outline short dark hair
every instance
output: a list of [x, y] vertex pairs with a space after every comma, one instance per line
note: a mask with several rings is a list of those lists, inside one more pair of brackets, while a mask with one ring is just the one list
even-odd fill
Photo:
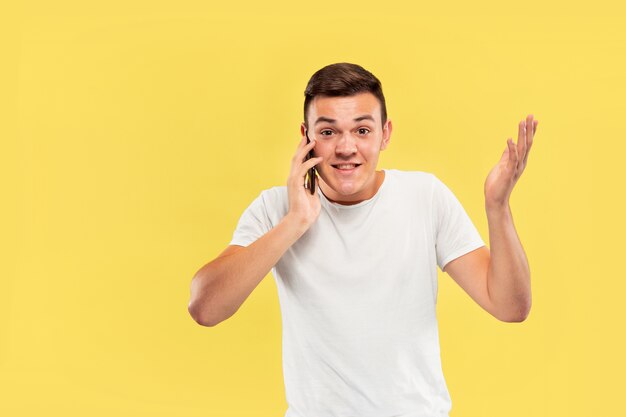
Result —
[[386, 106], [381, 83], [373, 74], [357, 64], [343, 62], [328, 65], [315, 72], [309, 81], [304, 92], [305, 97], [304, 106], [304, 119], [305, 125], [308, 129], [308, 106], [315, 96], [326, 96], [330, 97], [345, 96], [349, 96], [365, 92], [370, 92], [379, 100], [381, 108], [381, 121], [383, 126], [387, 119], [387, 115]]

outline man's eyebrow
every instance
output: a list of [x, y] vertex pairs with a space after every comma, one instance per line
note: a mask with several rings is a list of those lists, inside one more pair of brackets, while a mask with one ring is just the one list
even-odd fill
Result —
[[[327, 117], [321, 116], [315, 121], [314, 125], [316, 125], [319, 123], [323, 122], [327, 122], [331, 124], [335, 124], [337, 120]], [[375, 119], [370, 115], [363, 115], [353, 119], [356, 122], [364, 120], [370, 120], [374, 122], [375, 122]]]
[[375, 119], [370, 115], [365, 115], [355, 118], [354, 121], [355, 121], [370, 120], [374, 122], [375, 122]]

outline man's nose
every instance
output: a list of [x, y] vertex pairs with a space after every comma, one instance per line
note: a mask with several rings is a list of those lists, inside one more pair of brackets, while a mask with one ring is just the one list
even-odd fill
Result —
[[355, 138], [349, 133], [344, 133], [339, 139], [336, 148], [336, 153], [341, 154], [346, 154], [348, 155], [356, 153], [357, 150]]

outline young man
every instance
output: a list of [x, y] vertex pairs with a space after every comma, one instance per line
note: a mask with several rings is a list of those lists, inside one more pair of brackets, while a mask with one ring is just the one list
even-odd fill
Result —
[[[436, 309], [437, 287], [437, 266], [444, 270], [483, 308], [501, 321], [519, 322], [527, 317], [531, 302], [529, 266], [513, 225], [508, 201], [513, 187], [524, 168], [537, 123], [531, 116], [519, 126], [518, 145], [509, 140], [503, 156], [487, 178], [484, 191], [492, 251], [488, 249], [455, 195], [433, 174], [420, 171], [376, 170], [379, 153], [388, 146], [393, 126], [387, 115], [381, 84], [375, 76], [358, 65], [342, 63], [325, 66], [314, 74], [306, 88], [302, 137], [293, 158], [287, 185], [264, 190], [242, 214], [229, 246], [217, 258], [200, 269], [192, 280], [189, 312], [202, 325], [213, 326], [233, 315], [271, 268], [277, 284], [283, 323], [283, 368], [288, 409], [285, 417], [378, 416], [431, 417], [447, 416], [452, 405], [441, 368]], [[304, 185], [305, 174], [314, 166], [318, 173], [313, 195]], [[305, 158], [311, 150], [313, 158]]]

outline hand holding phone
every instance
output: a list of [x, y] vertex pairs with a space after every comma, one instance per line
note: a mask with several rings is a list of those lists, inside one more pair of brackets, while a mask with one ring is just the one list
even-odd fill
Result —
[[[322, 161], [322, 157], [315, 157], [312, 151], [318, 142], [314, 138], [310, 139], [305, 135], [302, 135], [295, 153], [291, 161], [291, 166], [289, 175], [287, 179], [287, 188], [289, 203], [289, 210], [286, 217], [295, 221], [293, 225], [302, 232], [306, 231], [316, 220], [319, 216], [321, 209], [321, 203], [319, 195], [315, 192], [315, 188], [311, 187], [310, 180], [311, 178], [315, 179], [315, 171], [310, 173], [311, 168]], [[306, 179], [308, 184], [302, 182]]]

